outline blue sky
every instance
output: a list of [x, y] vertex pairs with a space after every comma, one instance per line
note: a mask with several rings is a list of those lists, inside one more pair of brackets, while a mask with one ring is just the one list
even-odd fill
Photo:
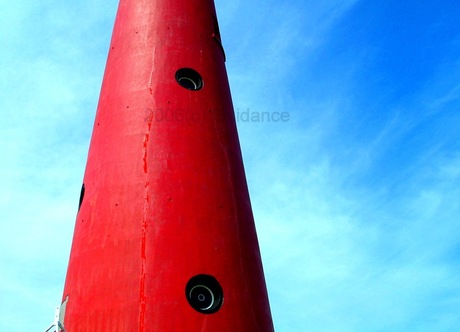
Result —
[[[460, 19], [460, 4], [456, 1], [275, 0], [228, 1], [215, 0], [236, 112], [288, 112], [288, 121], [238, 121], [241, 142], [263, 259], [276, 331], [460, 331]], [[55, 306], [60, 303], [88, 146], [116, 8], [117, 1], [23, 1], [3, 0], [0, 4], [0, 106], [3, 116], [0, 125], [1, 176], [0, 289], [0, 331], [42, 331], [52, 322]]]

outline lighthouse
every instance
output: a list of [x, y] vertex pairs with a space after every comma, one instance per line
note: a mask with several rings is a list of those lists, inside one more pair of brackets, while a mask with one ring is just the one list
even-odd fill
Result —
[[81, 192], [69, 262], [58, 321], [70, 332], [89, 331], [237, 332], [274, 331], [259, 248], [245, 175], [225, 65], [225, 57], [213, 0], [120, 0], [101, 89]]

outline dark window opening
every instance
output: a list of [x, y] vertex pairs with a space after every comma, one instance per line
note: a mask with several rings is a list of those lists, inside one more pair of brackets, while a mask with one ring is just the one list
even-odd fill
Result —
[[190, 68], [182, 68], [177, 71], [175, 77], [177, 82], [183, 87], [187, 89], [196, 91], [201, 89], [203, 86], [203, 81], [201, 75], [196, 71]]
[[84, 198], [85, 192], [85, 186], [83, 183], [81, 190], [79, 201], [79, 203], [78, 212], [80, 209]]

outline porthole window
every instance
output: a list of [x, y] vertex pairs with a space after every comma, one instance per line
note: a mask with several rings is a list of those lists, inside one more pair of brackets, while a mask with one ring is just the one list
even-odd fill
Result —
[[178, 84], [187, 89], [196, 91], [201, 89], [203, 86], [203, 81], [201, 75], [196, 71], [190, 68], [182, 68], [177, 71], [175, 77]]
[[192, 308], [201, 313], [206, 314], [211, 314], [217, 312], [222, 306], [224, 297], [222, 288], [217, 280], [213, 276], [203, 274], [192, 277], [186, 285], [186, 298]]

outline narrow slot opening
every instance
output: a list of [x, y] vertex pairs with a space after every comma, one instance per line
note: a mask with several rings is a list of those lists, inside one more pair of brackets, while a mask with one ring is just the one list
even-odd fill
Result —
[[83, 184], [81, 189], [79, 201], [78, 212], [80, 209], [84, 198], [85, 192], [85, 185]]

